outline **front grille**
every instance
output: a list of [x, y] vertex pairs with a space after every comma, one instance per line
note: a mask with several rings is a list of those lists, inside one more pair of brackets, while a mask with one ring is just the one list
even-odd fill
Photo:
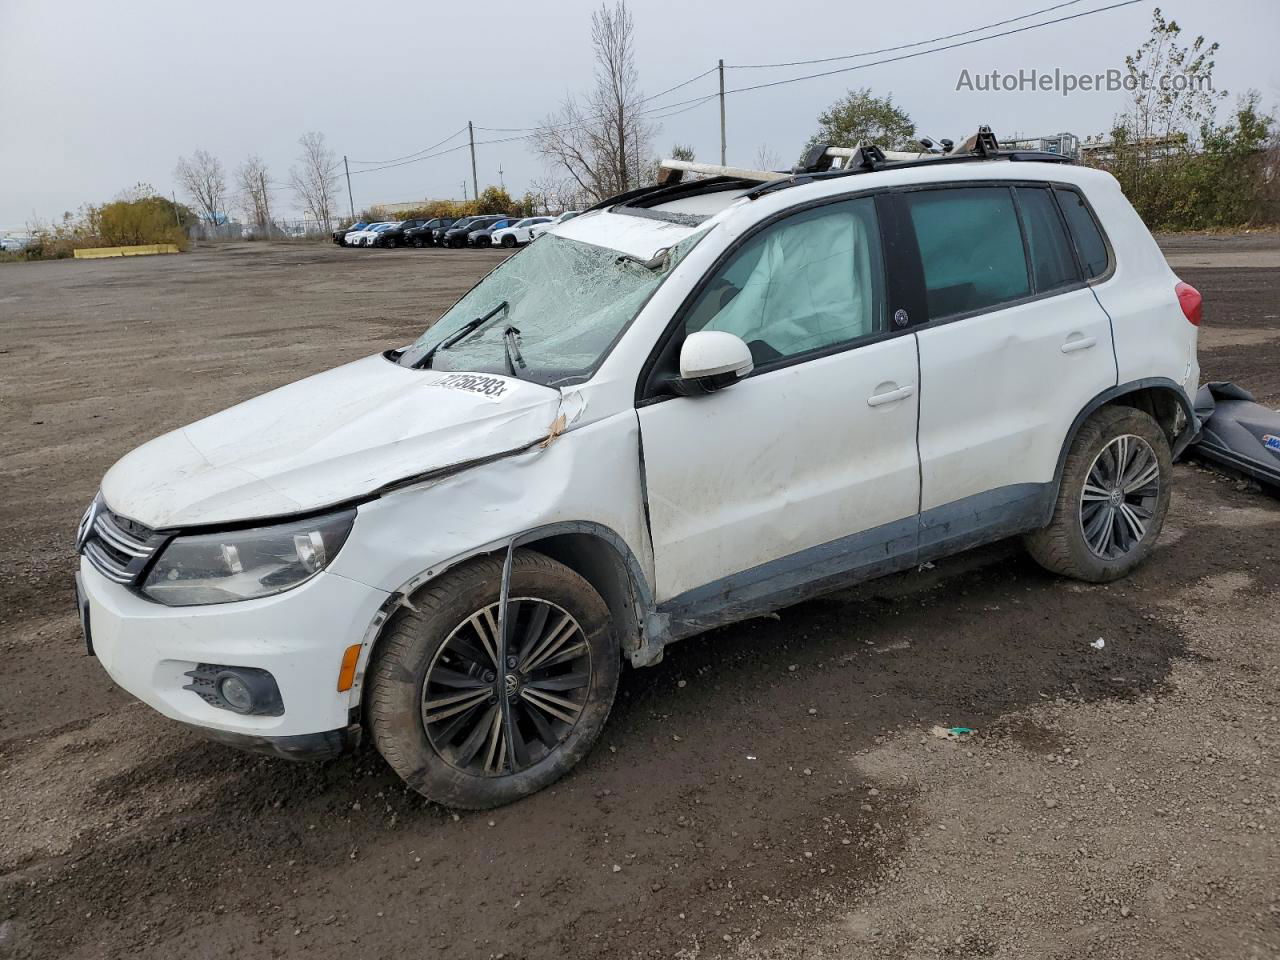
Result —
[[99, 500], [90, 509], [81, 526], [81, 552], [102, 575], [117, 583], [128, 585], [135, 583], [147, 564], [166, 538], [137, 522], [114, 513]]

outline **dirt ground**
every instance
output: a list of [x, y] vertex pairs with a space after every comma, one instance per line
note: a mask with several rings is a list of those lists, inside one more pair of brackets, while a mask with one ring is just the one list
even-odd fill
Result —
[[[1280, 503], [1193, 465], [1179, 465], [1171, 515], [1155, 556], [1131, 579], [1103, 588], [1044, 575], [1010, 542], [673, 645], [659, 667], [625, 672], [615, 713], [594, 754], [559, 786], [498, 812], [455, 815], [409, 794], [373, 751], [317, 766], [260, 758], [202, 741], [119, 692], [81, 645], [72, 600], [73, 528], [109, 464], [139, 442], [282, 383], [409, 340], [498, 258], [494, 253], [236, 244], [175, 257], [0, 265], [0, 653], [7, 695], [0, 699], [0, 958], [371, 957], [525, 958], [642, 957], [1260, 958], [1280, 956], [1280, 636], [1276, 615]], [[1170, 261], [1207, 298], [1200, 353], [1205, 379], [1233, 379], [1280, 407], [1280, 236], [1169, 238]], [[974, 727], [969, 740], [941, 740], [928, 733], [934, 725]]]

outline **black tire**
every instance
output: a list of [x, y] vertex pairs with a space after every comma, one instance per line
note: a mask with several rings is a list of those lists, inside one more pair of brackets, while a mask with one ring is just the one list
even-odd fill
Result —
[[[1059, 491], [1050, 525], [1027, 535], [1024, 541], [1033, 558], [1048, 571], [1088, 582], [1104, 583], [1126, 576], [1146, 559], [1159, 536], [1168, 509], [1172, 483], [1172, 458], [1168, 439], [1158, 423], [1146, 413], [1131, 407], [1107, 406], [1093, 414], [1082, 425], [1066, 457]], [[1105, 480], [1119, 469], [1120, 478], [1112, 482]], [[1149, 484], [1141, 481], [1153, 475]]]
[[389, 238], [384, 241], [384, 246], [390, 249], [395, 248], [398, 244], [396, 238]]
[[[588, 753], [610, 714], [620, 671], [620, 651], [606, 603], [587, 581], [564, 565], [532, 550], [516, 551], [510, 578], [513, 656], [520, 663], [498, 672], [487, 647], [497, 642], [496, 631], [479, 620], [497, 605], [503, 566], [502, 558], [477, 558], [423, 586], [390, 621], [374, 653], [366, 699], [368, 719], [376, 748], [410, 787], [435, 802], [464, 809], [484, 809], [513, 802], [558, 780]], [[558, 703], [573, 702], [572, 724], [551, 710], [532, 707], [547, 690], [557, 691]], [[565, 626], [573, 627], [553, 649], [552, 663], [574, 653], [566, 663], [524, 667], [540, 659], [540, 636], [554, 642]], [[485, 697], [460, 712], [457, 701]], [[434, 705], [437, 720], [428, 719]]]
[[413, 242], [415, 248], [422, 248], [424, 245], [422, 238], [415, 238]]
[[511, 233], [503, 236], [501, 243], [503, 247], [510, 248], [514, 248], [517, 244], [516, 238]]

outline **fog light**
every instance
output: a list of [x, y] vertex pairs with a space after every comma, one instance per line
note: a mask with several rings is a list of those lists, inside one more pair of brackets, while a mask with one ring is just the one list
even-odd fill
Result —
[[285, 712], [279, 688], [273, 676], [267, 671], [260, 668], [207, 664], [200, 664], [184, 674], [193, 681], [183, 688], [196, 694], [212, 706], [245, 715], [264, 716], [281, 716]]
[[254, 706], [252, 692], [244, 680], [234, 674], [226, 674], [219, 679], [217, 685], [218, 692], [231, 708], [242, 713], [249, 713]]

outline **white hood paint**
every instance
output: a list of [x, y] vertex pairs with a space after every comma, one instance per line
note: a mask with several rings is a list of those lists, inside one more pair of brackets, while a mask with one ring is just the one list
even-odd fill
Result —
[[[455, 385], [467, 375], [408, 369], [375, 355], [274, 390], [144, 444], [122, 458], [107, 472], [101, 489], [110, 509], [154, 528], [234, 522], [316, 509], [366, 494], [384, 485], [425, 472], [519, 448], [549, 435], [562, 411], [562, 394], [548, 387], [495, 375], [479, 375], [499, 397], [489, 396]], [[580, 409], [567, 412], [570, 421]]]

